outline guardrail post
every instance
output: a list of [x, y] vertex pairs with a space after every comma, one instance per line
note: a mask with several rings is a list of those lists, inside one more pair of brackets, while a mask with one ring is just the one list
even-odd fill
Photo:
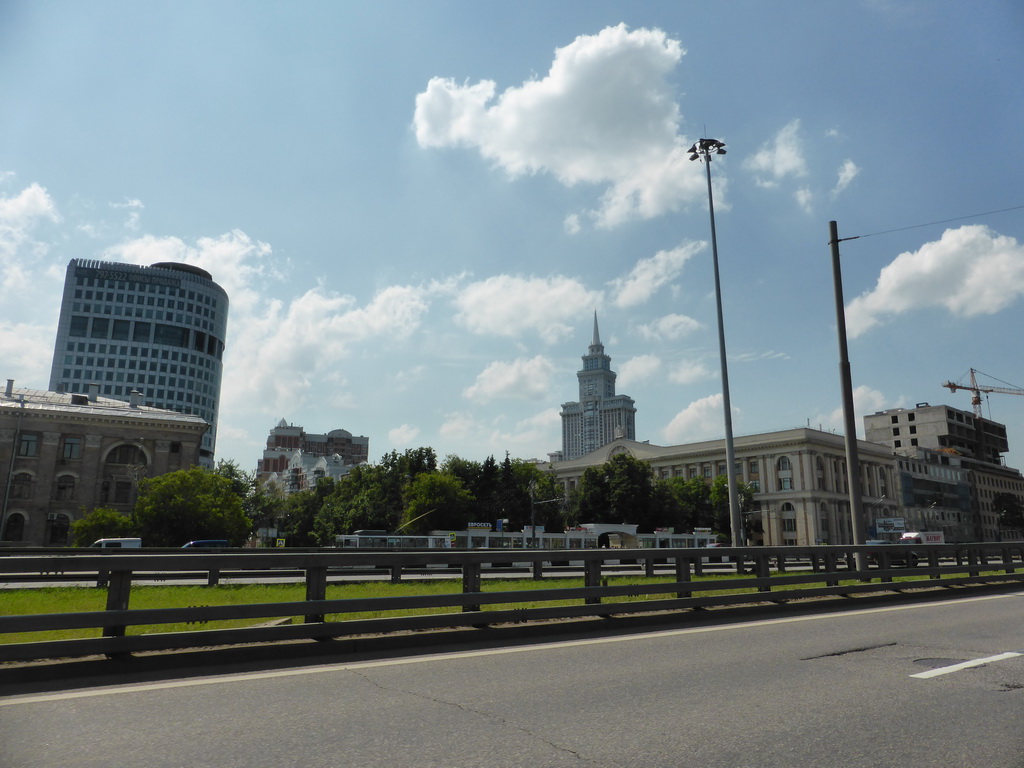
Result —
[[833, 551], [829, 550], [824, 554], [825, 568], [828, 575], [825, 580], [826, 585], [831, 587], [838, 585], [838, 579], [833, 575], [837, 568], [837, 556]]
[[538, 559], [533, 561], [532, 566], [532, 578], [535, 580], [543, 580], [543, 567], [544, 561]]
[[[477, 593], [481, 592], [481, 565], [478, 563], [465, 563], [462, 568], [462, 575], [463, 579], [462, 590], [463, 594]], [[463, 606], [463, 612], [476, 612], [480, 611], [480, 604]]]
[[[755, 565], [757, 578], [770, 578], [770, 564], [769, 555], [762, 553], [758, 553], [753, 556]], [[759, 592], [771, 592], [771, 584], [767, 584], [758, 588]]]
[[[691, 582], [691, 576], [690, 559], [685, 556], [677, 555], [675, 558], [675, 575], [677, 583]], [[683, 592], [681, 591], [676, 593], [676, 598], [683, 598], [691, 596], [689, 591]], [[699, 564], [700, 558], [698, 557], [695, 564]]]
[[[106, 611], [123, 611], [128, 609], [131, 586], [131, 571], [120, 570], [108, 572]], [[103, 637], [121, 637], [125, 635], [126, 625], [113, 625], [103, 627]]]
[[645, 575], [647, 578], [651, 578], [655, 576], [655, 563], [653, 557], [645, 558]]
[[220, 574], [220, 568], [210, 568], [208, 575], [208, 586], [216, 586], [219, 584]]
[[390, 581], [396, 583], [401, 582], [402, 578], [402, 566], [399, 564], [395, 564], [390, 567], [390, 574], [391, 572]]
[[[326, 599], [327, 572], [326, 567], [313, 567], [306, 570], [306, 601], [318, 601]], [[325, 621], [325, 614], [307, 614], [304, 619], [305, 623], [321, 623]]]
[[1014, 574], [1016, 569], [1013, 566], [1013, 555], [1012, 548], [1007, 546], [1002, 546], [1002, 562], [1005, 567], [1004, 572], [1007, 574]]
[[[590, 558], [584, 561], [584, 567], [585, 587], [597, 587], [601, 586], [602, 565], [603, 561], [596, 558]], [[598, 597], [587, 597], [584, 604], [600, 604], [602, 598]]]

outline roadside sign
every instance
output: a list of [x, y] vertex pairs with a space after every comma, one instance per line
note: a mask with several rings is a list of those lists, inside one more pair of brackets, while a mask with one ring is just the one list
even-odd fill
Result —
[[901, 517], [893, 518], [876, 518], [875, 525], [878, 533], [901, 533], [905, 531], [905, 519]]

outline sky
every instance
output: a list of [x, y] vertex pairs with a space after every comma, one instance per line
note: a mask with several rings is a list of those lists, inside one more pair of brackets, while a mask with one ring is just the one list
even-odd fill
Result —
[[[662, 446], [724, 437], [724, 426], [706, 169], [686, 152], [697, 138], [712, 137], [728, 146], [711, 166], [734, 435], [807, 427], [843, 431], [829, 221], [839, 224], [841, 255], [849, 354], [860, 435], [864, 413], [927, 402], [971, 410], [971, 393], [942, 388], [943, 381], [966, 382], [973, 367], [982, 385], [1024, 387], [1024, 190], [1024, 5], [1014, 1], [915, 0], [753, 2], [552, 0], [319, 2], [5, 0], [0, 9], [0, 376], [24, 387], [47, 388], [65, 269], [72, 257], [147, 265], [173, 259], [206, 268], [231, 297], [216, 456], [253, 470], [271, 429], [282, 419], [317, 434], [340, 428], [369, 438], [371, 462], [390, 451], [429, 446], [440, 456], [542, 458], [561, 448], [560, 407], [578, 398], [576, 373], [591, 341], [595, 311], [620, 393], [635, 399], [637, 438]], [[982, 414], [1008, 426], [1011, 466], [1024, 467], [1024, 397], [992, 393]]]

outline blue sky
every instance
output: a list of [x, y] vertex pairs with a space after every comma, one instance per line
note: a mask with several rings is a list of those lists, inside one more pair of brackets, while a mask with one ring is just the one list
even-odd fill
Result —
[[[560, 447], [560, 405], [577, 398], [576, 373], [590, 341], [594, 310], [622, 392], [637, 401], [637, 438], [664, 445], [722, 437], [723, 425], [705, 173], [684, 151], [702, 134], [727, 142], [729, 152], [712, 163], [734, 428], [737, 435], [802, 426], [842, 428], [828, 221], [838, 221], [842, 251], [853, 380], [859, 414], [928, 401], [970, 410], [970, 394], [940, 387], [978, 368], [987, 384], [1024, 386], [1020, 336], [1024, 311], [1024, 148], [1024, 6], [1011, 1], [946, 2], [467, 2], [79, 2], [6, 0], [0, 10], [0, 376], [30, 387], [46, 387], [65, 266], [73, 257], [142, 263], [181, 259], [208, 269], [231, 297], [217, 456], [253, 468], [270, 429], [282, 418], [317, 433], [339, 428], [370, 437], [371, 460], [393, 449], [431, 446], [441, 455], [543, 457]], [[1024, 397], [992, 394], [984, 414], [1008, 425], [1014, 466], [1024, 466]]]

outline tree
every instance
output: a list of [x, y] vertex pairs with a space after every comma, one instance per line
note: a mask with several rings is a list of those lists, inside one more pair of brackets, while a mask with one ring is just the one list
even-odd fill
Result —
[[[746, 542], [737, 541], [740, 535], [733, 536], [729, 506], [729, 488], [727, 475], [719, 475], [713, 481], [710, 492], [710, 499], [713, 511], [713, 530], [723, 534], [727, 534], [732, 539], [735, 546], [743, 546]], [[741, 481], [737, 481], [737, 488], [739, 508], [741, 519], [752, 510], [754, 492], [752, 486]]]
[[275, 528], [277, 520], [283, 512], [285, 500], [282, 489], [278, 485], [266, 486], [261, 482], [257, 471], [245, 472], [233, 461], [221, 460], [217, 465], [215, 472], [231, 481], [232, 489], [241, 500], [244, 512], [256, 528]]
[[471, 520], [474, 499], [457, 476], [443, 472], [429, 472], [418, 475], [408, 486], [403, 521], [400, 527], [402, 534], [424, 533], [430, 530], [463, 530]]
[[279, 536], [286, 538], [288, 545], [300, 547], [315, 546], [318, 542], [314, 531], [316, 518], [321, 512], [327, 500], [335, 491], [336, 486], [332, 478], [326, 477], [319, 479], [313, 488], [302, 490], [287, 496], [279, 523]]
[[251, 522], [244, 512], [241, 500], [235, 491], [230, 479], [198, 466], [143, 480], [140, 484], [138, 497], [132, 516], [133, 523], [138, 534], [149, 546], [178, 546], [192, 539], [225, 539], [234, 545], [242, 544], [251, 529]]
[[97, 540], [103, 538], [117, 538], [135, 536], [135, 530], [131, 518], [116, 510], [108, 508], [97, 508], [83, 514], [85, 515], [71, 524], [73, 547], [87, 547]]
[[668, 513], [664, 503], [669, 500], [665, 494], [655, 493], [655, 479], [649, 464], [628, 454], [613, 455], [603, 466], [588, 468], [581, 478], [578, 514], [580, 519], [587, 522], [604, 523], [636, 523], [639, 532], [651, 532], [656, 527], [663, 525]]
[[714, 520], [710, 496], [710, 487], [704, 478], [698, 477], [687, 479], [681, 477], [665, 478], [661, 483], [669, 491], [674, 507], [673, 521], [670, 525], [682, 531], [690, 531], [698, 527], [714, 528]]

